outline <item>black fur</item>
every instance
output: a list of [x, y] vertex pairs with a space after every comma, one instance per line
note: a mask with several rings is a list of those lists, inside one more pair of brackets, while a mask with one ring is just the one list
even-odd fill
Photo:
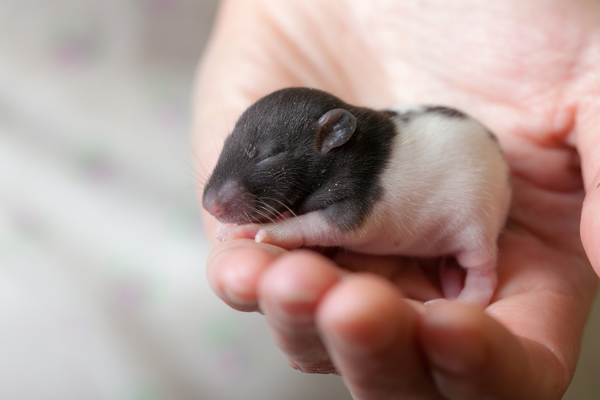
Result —
[[383, 111], [387, 113], [392, 117], [396, 117], [401, 123], [407, 124], [412, 121], [413, 118], [421, 114], [420, 112], [414, 110], [410, 110], [402, 112], [389, 110]]
[[486, 131], [489, 137], [493, 140], [497, 142], [498, 142], [498, 139], [494, 133], [488, 129], [486, 129]]
[[[304, 88], [289, 88], [277, 91], [259, 100], [245, 111], [226, 140], [218, 162], [205, 188], [203, 197], [212, 196], [218, 198], [219, 189], [227, 182], [232, 180], [241, 184], [249, 194], [246, 198], [246, 206], [237, 213], [246, 215], [231, 216], [223, 222], [266, 222], [289, 208], [298, 215], [322, 209], [329, 221], [344, 230], [356, 229], [361, 226], [376, 200], [383, 194], [378, 178], [390, 157], [392, 140], [396, 134], [395, 124], [389, 119], [392, 114], [349, 105], [336, 97], [320, 90]], [[342, 108], [353, 114], [357, 121], [357, 128], [348, 142], [324, 155], [320, 154], [316, 132], [317, 122], [322, 115], [335, 108]]]
[[460, 111], [457, 110], [452, 108], [441, 106], [429, 106], [425, 108], [425, 112], [437, 113], [441, 114], [445, 116], [456, 118], [469, 118], [465, 114]]
[[[469, 118], [469, 116], [458, 110], [451, 108], [443, 106], [428, 106], [425, 108], [425, 112], [437, 113], [446, 116], [454, 118]], [[494, 133], [487, 129], [486, 130], [487, 134], [492, 140], [497, 141], [498, 140]], [[399, 116], [402, 121], [402, 115], [399, 115]], [[402, 122], [408, 122], [407, 120]], [[408, 114], [411, 112], [407, 113]]]

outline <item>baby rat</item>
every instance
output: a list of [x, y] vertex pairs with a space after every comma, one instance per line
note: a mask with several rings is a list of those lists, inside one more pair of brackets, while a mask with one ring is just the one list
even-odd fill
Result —
[[459, 111], [441, 106], [402, 106], [380, 111], [351, 105], [323, 91], [306, 88], [290, 88], [277, 91], [259, 100], [244, 112], [227, 138], [217, 164], [203, 192], [203, 207], [220, 221], [235, 225], [218, 234], [219, 240], [249, 238], [287, 248], [310, 246], [339, 247], [366, 254], [432, 257], [453, 255], [466, 272], [465, 284], [457, 299], [484, 306], [489, 303], [496, 286], [497, 239], [507, 216], [511, 195], [508, 167], [495, 137], [483, 125]]

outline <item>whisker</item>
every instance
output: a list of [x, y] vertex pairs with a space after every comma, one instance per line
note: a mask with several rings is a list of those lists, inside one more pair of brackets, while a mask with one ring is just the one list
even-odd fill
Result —
[[[279, 214], [275, 213], [271, 210], [268, 209], [263, 206], [260, 206], [263, 211], [268, 215], [273, 215], [268, 219], [273, 220], [279, 216]], [[262, 215], [264, 215], [263, 213]]]
[[266, 209], [267, 207], [274, 216], [275, 217], [279, 216], [281, 213], [275, 208], [271, 206], [265, 202], [261, 199], [259, 203], [259, 204], [263, 206], [263, 209]]
[[[252, 223], [253, 222], [252, 220], [252, 216], [249, 216], [244, 210], [244, 216], [245, 214], [247, 221], [248, 219], [248, 223]], [[259, 222], [257, 218], [255, 216], [254, 219], [255, 219]]]
[[[184, 173], [189, 176], [196, 181], [196, 183], [204, 186], [206, 184], [207, 180], [204, 178], [198, 177], [197, 174], [193, 174], [191, 173], [186, 170]], [[190, 164], [186, 162], [183, 158], [180, 157], [182, 162], [183, 162], [189, 167], [196, 172]]]
[[271, 209], [272, 209], [274, 214], [276, 214], [277, 217], [280, 217], [282, 214], [282, 212], [278, 210], [274, 207], [268, 204], [263, 201], [263, 203]]
[[250, 218], [254, 219], [255, 222], [262, 225], [265, 224], [259, 220], [261, 219], [258, 219], [258, 218], [254, 216], [250, 216]]
[[[201, 171], [200, 171], [204, 176], [205, 181], [210, 175], [205, 165], [203, 165], [202, 161], [198, 154], [195, 150], [193, 146], [191, 144], [189, 140], [189, 137], [184, 136], [180, 131], [179, 134], [190, 151], [194, 159], [196, 160], [197, 164]], [[197, 172], [196, 168], [192, 165], [184, 161], [193, 171]]]
[[281, 201], [275, 198], [270, 198], [264, 197], [264, 198], [276, 201], [282, 205], [295, 217], [297, 217], [297, 215], [293, 212], [291, 208]]
[[260, 215], [264, 217], [268, 220], [270, 221], [273, 219], [267, 215], [266, 215], [258, 210], [255, 209], [255, 212]]
[[245, 191], [242, 195], [242, 196], [246, 196], [250, 197], [250, 201], [255, 201], [257, 200], [257, 196], [247, 191]]

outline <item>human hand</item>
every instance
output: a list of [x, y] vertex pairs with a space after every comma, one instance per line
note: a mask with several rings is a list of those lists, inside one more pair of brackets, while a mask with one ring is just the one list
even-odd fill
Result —
[[[595, 185], [600, 181], [599, 145], [593, 131], [599, 108], [600, 85], [593, 73], [600, 65], [600, 10], [593, 1], [535, 1], [473, 2], [297, 1], [225, 1], [210, 47], [201, 66], [196, 108], [196, 147], [206, 172], [215, 165], [221, 143], [242, 111], [261, 96], [286, 86], [311, 86], [326, 90], [350, 103], [382, 108], [401, 103], [438, 103], [459, 108], [476, 117], [498, 135], [513, 173], [514, 197], [507, 229], [500, 239], [499, 285], [491, 305], [484, 311], [444, 300], [425, 307], [420, 302], [441, 296], [424, 272], [428, 267], [415, 269], [408, 259], [339, 254], [330, 259], [306, 250], [293, 252], [244, 240], [216, 244], [206, 266], [212, 288], [234, 309], [264, 312], [275, 340], [295, 368], [308, 372], [340, 372], [356, 399], [409, 398], [560, 398], [574, 373], [581, 336], [597, 281], [586, 259], [579, 237], [579, 220], [585, 187], [588, 191], [581, 231], [593, 264], [600, 269], [600, 251], [592, 247], [600, 232]], [[217, 224], [207, 217], [207, 229], [213, 234]], [[579, 165], [578, 152], [582, 157], [583, 177]]]

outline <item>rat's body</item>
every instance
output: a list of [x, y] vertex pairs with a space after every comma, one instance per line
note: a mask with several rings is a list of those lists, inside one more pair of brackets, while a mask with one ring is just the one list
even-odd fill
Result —
[[[458, 111], [443, 107], [421, 106], [400, 107], [382, 112], [351, 106], [328, 94], [317, 90], [294, 88], [276, 92], [260, 100], [246, 111], [227, 140], [217, 166], [205, 189], [203, 201], [205, 208], [223, 222], [246, 225], [233, 226], [219, 235], [222, 240], [247, 237], [288, 248], [307, 246], [339, 246], [361, 253], [428, 257], [454, 255], [459, 264], [467, 269], [466, 283], [458, 299], [484, 305], [489, 302], [496, 285], [495, 268], [498, 236], [505, 222], [511, 195], [507, 166], [496, 140], [484, 126]], [[278, 216], [292, 213], [297, 216], [273, 222]]]

